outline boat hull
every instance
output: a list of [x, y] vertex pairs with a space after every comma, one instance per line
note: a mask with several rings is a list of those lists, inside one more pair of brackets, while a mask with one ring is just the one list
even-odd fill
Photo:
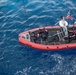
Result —
[[[65, 44], [51, 45], [38, 44], [30, 41], [21, 37], [25, 34], [26, 34], [37, 31], [38, 30], [43, 28], [36, 28], [34, 29], [23, 32], [19, 34], [19, 39], [18, 39], [20, 43], [26, 46], [27, 46], [40, 50], [46, 50], [44, 51], [48, 50], [46, 51], [53, 50], [62, 50], [65, 49], [63, 50], [67, 49], [76, 48], [76, 43], [71, 43]], [[61, 28], [59, 26], [48, 26], [44, 28], [48, 29], [50, 29]], [[73, 25], [69, 26], [72, 27], [72, 26]]]

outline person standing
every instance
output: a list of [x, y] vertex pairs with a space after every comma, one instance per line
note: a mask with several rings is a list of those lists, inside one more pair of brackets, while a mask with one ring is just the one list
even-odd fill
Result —
[[60, 26], [63, 33], [64, 37], [68, 37], [68, 28], [67, 30], [68, 23], [65, 19], [65, 17], [61, 16], [61, 20], [59, 22], [59, 26]]

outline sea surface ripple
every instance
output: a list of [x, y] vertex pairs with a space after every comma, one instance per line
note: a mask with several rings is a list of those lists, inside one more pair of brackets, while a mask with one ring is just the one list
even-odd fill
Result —
[[67, 12], [70, 11], [73, 17], [76, 18], [76, 0], [0, 0], [0, 75], [76, 75], [76, 49], [72, 49], [57, 51], [42, 51], [33, 49], [20, 44], [18, 41], [18, 34], [24, 31], [29, 30], [33, 28], [55, 25], [54, 24], [59, 21], [59, 18], [61, 15], [66, 16]]

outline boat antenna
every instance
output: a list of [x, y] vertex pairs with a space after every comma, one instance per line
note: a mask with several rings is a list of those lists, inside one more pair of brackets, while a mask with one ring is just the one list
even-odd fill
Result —
[[[69, 10], [67, 14], [67, 15], [71, 15]], [[73, 20], [76, 20], [74, 17], [73, 16]]]
[[[73, 27], [73, 31], [74, 31], [76, 23], [76, 20], [73, 16], [73, 20], [75, 20]], [[70, 15], [70, 11], [69, 11], [67, 15]]]
[[68, 16], [70, 13], [70, 9], [67, 14]]
[[60, 22], [59, 21], [54, 24], [56, 25]]

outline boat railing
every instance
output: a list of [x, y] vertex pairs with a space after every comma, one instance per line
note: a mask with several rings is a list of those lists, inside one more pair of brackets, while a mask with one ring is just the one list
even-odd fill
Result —
[[50, 37], [50, 38], [60, 34], [63, 34], [63, 32], [61, 32], [57, 31], [57, 33], [51, 36], [47, 36], [49, 37]]
[[57, 30], [56, 34], [48, 36], [48, 38], [52, 38], [57, 36], [58, 38], [59, 43], [60, 42], [63, 41], [63, 32], [61, 31], [62, 32], [58, 31]]

